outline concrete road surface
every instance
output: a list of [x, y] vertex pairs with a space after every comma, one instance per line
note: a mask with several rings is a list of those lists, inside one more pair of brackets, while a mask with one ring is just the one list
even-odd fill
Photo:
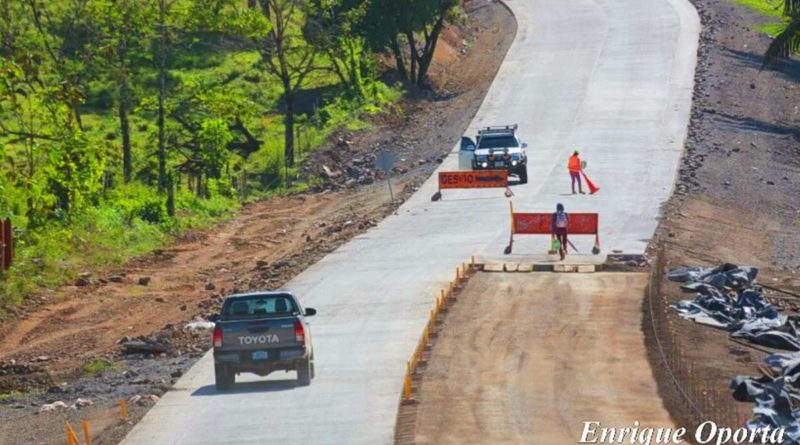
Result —
[[[686, 0], [515, 0], [507, 2], [518, 20], [518, 35], [471, 127], [518, 122], [529, 145], [529, 184], [515, 187], [514, 208], [523, 211], [550, 211], [559, 200], [571, 211], [599, 211], [603, 251], [617, 249], [640, 254], [655, 229], [659, 206], [672, 189], [689, 117], [699, 25], [695, 11]], [[429, 202], [437, 184], [431, 180], [391, 218], [322, 259], [287, 285], [306, 305], [320, 310], [313, 322], [317, 377], [310, 387], [294, 387], [294, 373], [272, 376], [269, 383], [247, 383], [224, 395], [214, 392], [211, 356], [207, 355], [167, 393], [125, 440], [124, 444], [391, 444], [404, 366], [416, 343], [436, 293], [454, 273], [455, 267], [474, 254], [499, 258], [509, 236], [508, 201], [499, 190], [445, 190], [443, 202]], [[602, 190], [595, 196], [563, 196], [569, 189], [566, 159], [574, 147], [581, 147], [589, 174]], [[545, 252], [547, 240], [520, 237], [512, 257]], [[574, 237], [578, 249], [589, 251], [592, 239]], [[457, 159], [451, 155], [440, 168], [455, 170]]]
[[557, 273], [482, 273], [472, 278], [447, 316], [446, 324], [437, 340], [424, 374], [417, 406], [415, 443], [419, 445], [516, 444], [566, 445], [578, 443], [587, 422], [601, 422], [601, 428], [632, 428], [637, 420], [642, 428], [675, 428], [659, 397], [648, 361], [643, 337], [641, 304], [648, 276], [642, 273], [561, 274]]

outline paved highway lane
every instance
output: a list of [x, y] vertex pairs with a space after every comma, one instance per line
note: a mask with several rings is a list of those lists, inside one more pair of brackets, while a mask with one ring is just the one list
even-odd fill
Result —
[[[514, 208], [523, 211], [549, 211], [561, 200], [569, 211], [599, 211], [603, 250], [617, 249], [640, 254], [655, 229], [659, 206], [672, 189], [689, 117], [699, 25], [695, 11], [686, 0], [512, 0], [508, 2], [518, 21], [518, 34], [472, 126], [518, 122], [529, 144], [530, 184], [515, 187]], [[335, 251], [287, 284], [307, 306], [318, 308], [319, 316], [311, 319], [316, 353], [317, 377], [310, 387], [294, 387], [294, 373], [274, 375], [266, 383], [245, 376], [235, 390], [220, 395], [213, 388], [212, 360], [209, 353], [168, 392], [129, 435], [123, 444], [391, 444], [405, 363], [416, 344], [436, 292], [450, 279], [456, 266], [473, 254], [499, 258], [508, 238], [508, 201], [498, 190], [445, 190], [443, 202], [429, 202], [437, 184], [430, 179], [414, 197], [378, 226]], [[596, 196], [561, 196], [569, 190], [566, 159], [574, 147], [581, 147], [591, 177], [602, 189]], [[512, 258], [545, 251], [547, 240], [519, 237]], [[575, 239], [582, 252], [591, 249], [591, 239]], [[442, 169], [456, 169], [455, 154], [443, 162]]]

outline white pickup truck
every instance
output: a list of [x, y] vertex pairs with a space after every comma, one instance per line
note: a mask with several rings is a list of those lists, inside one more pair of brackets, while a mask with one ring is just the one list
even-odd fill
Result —
[[477, 170], [507, 170], [509, 174], [518, 176], [519, 183], [524, 184], [528, 182], [526, 144], [517, 136], [518, 124], [486, 127], [479, 130], [475, 141], [466, 136], [462, 137], [459, 155], [459, 168]]

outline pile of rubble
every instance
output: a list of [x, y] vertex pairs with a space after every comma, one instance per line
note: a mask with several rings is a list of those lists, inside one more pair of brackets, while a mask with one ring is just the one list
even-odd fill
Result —
[[735, 377], [731, 383], [734, 398], [738, 401], [756, 403], [753, 411], [754, 415], [747, 423], [747, 427], [751, 429], [763, 429], [768, 427], [772, 429], [783, 428], [787, 439], [786, 443], [800, 443], [800, 409], [793, 408], [794, 404], [800, 399], [800, 353], [790, 353], [788, 354], [774, 354], [765, 358], [766, 367], [762, 366], [758, 368], [762, 373], [761, 377], [739, 376]]
[[[731, 264], [724, 264], [714, 268], [682, 268], [671, 271], [666, 275], [669, 280], [682, 283], [681, 290], [696, 293], [694, 300], [684, 300], [673, 306], [681, 317], [703, 324], [729, 330], [731, 337], [745, 339], [753, 343], [778, 349], [800, 351], [800, 317], [780, 314], [765, 298], [763, 290], [754, 283], [758, 270], [751, 267], [741, 267]], [[764, 359], [767, 366], [760, 366], [761, 377], [736, 376], [730, 384], [735, 400], [755, 403], [752, 417], [747, 423], [748, 429], [784, 428], [787, 443], [800, 443], [800, 410], [793, 407], [800, 398], [800, 352], [772, 354]]]

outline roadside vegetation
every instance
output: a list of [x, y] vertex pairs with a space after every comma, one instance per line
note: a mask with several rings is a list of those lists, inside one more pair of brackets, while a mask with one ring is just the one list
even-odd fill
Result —
[[0, 306], [13, 306], [41, 287], [53, 288], [99, 266], [123, 264], [129, 257], [154, 250], [185, 229], [210, 226], [249, 200], [309, 188], [318, 180], [300, 174], [299, 164], [338, 129], [369, 129], [370, 115], [390, 110], [405, 90], [427, 86], [427, 75], [440, 34], [448, 21], [460, 20], [460, 0], [67, 0], [56, 2], [37, 0], [0, 0], [0, 218], [10, 218], [14, 224], [17, 251], [13, 267], [0, 277]]
[[121, 369], [121, 365], [110, 361], [105, 359], [99, 358], [100, 359], [95, 359], [84, 364], [83, 369], [88, 375], [92, 376], [100, 372], [112, 370], [117, 370]]
[[775, 63], [780, 60], [785, 60], [797, 54], [800, 49], [800, 0], [782, 0], [783, 7], [781, 11], [783, 20], [783, 23], [766, 52], [765, 51], [764, 60], [765, 65]]
[[753, 26], [754, 29], [764, 32], [769, 35], [773, 36], [780, 32], [783, 26], [782, 13], [782, 8], [783, 0], [733, 0], [733, 2], [747, 7], [767, 19], [762, 23]]

